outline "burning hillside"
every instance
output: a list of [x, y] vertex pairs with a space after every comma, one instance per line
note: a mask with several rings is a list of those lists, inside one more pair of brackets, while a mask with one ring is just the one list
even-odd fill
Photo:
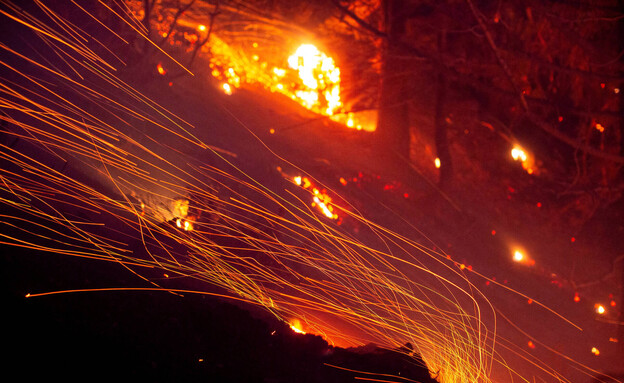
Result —
[[[335, 59], [329, 56], [311, 43], [304, 41], [312, 39], [304, 30], [290, 37], [288, 31], [276, 29], [275, 20], [267, 24], [255, 19], [253, 32], [248, 30], [252, 27], [244, 22], [246, 14], [239, 9], [224, 8], [216, 5], [210, 9], [194, 10], [195, 14], [207, 13], [213, 15], [217, 12], [227, 14], [219, 16], [230, 20], [218, 31], [184, 14], [177, 16], [174, 21], [162, 14], [158, 15], [157, 29], [156, 33], [175, 47], [195, 54], [199, 51], [208, 58], [211, 75], [220, 81], [223, 92], [229, 95], [242, 86], [253, 86], [284, 95], [309, 110], [352, 129], [374, 131], [376, 122], [376, 113], [372, 111], [356, 112], [346, 109], [341, 93], [341, 71]], [[136, 18], [140, 20], [144, 17], [143, 3], [139, 1], [128, 2]], [[274, 29], [272, 38], [260, 39], [258, 29], [269, 26]], [[166, 73], [165, 68], [157, 70], [162, 74]], [[173, 22], [177, 27], [172, 29]], [[207, 3], [203, 7], [211, 7]]]

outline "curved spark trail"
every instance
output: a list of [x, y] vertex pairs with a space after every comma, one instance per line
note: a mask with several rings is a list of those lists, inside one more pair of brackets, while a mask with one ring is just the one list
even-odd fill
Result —
[[[498, 353], [501, 348], [520, 355], [552, 378], [567, 381], [558, 372], [522, 353], [515, 346], [497, 338], [495, 311], [457, 262], [406, 237], [368, 220], [347, 205], [334, 205], [332, 212], [360, 227], [358, 235], [307, 205], [308, 191], [292, 181], [298, 174], [275, 171], [273, 186], [265, 186], [233, 153], [216, 148], [210, 127], [201, 130], [165, 108], [133, 84], [151, 76], [146, 56], [131, 66], [132, 44], [142, 45], [145, 40], [114, 31], [110, 21], [132, 26], [141, 35], [147, 33], [123, 3], [113, 1], [59, 10], [36, 0], [27, 11], [5, 1], [0, 8], [4, 28], [0, 66], [0, 102], [2, 127], [0, 147], [0, 197], [4, 213], [0, 217], [0, 243], [117, 263], [160, 289], [175, 292], [189, 291], [175, 286], [177, 278], [203, 282], [206, 295], [227, 296], [260, 306], [287, 322], [299, 320], [303, 331], [320, 334], [337, 345], [356, 345], [373, 342], [385, 347], [397, 347], [408, 341], [415, 345], [432, 371], [439, 371], [444, 382], [488, 382], [494, 365], [508, 370], [509, 375], [522, 379], [523, 371], [514, 371]], [[276, 158], [286, 168], [285, 160]]]

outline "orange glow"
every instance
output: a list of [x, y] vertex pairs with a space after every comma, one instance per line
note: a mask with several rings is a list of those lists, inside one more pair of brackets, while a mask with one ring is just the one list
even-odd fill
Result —
[[531, 341], [530, 342], [529, 340], [528, 345], [531, 349], [534, 349], [536, 347], [534, 343]]
[[601, 314], [601, 315], [606, 313], [606, 311], [605, 307], [601, 304], [595, 304], [595, 309], [596, 313]]
[[349, 112], [345, 111], [341, 95], [341, 76], [340, 69], [332, 58], [312, 44], [302, 44], [289, 57], [263, 57], [262, 52], [257, 50], [259, 44], [253, 43], [253, 52], [248, 53], [227, 44], [215, 36], [211, 36], [210, 47], [211, 56], [209, 65], [213, 76], [228, 83], [233, 89], [241, 87], [244, 83], [261, 85], [266, 89], [286, 96], [315, 113], [329, 117], [333, 121], [353, 129], [371, 131], [375, 130], [377, 117], [375, 111]]
[[157, 70], [160, 75], [165, 75], [167, 73], [163, 66], [159, 63], [157, 65]]
[[574, 297], [574, 301], [577, 302], [581, 301], [580, 300], [580, 298], [578, 294], [578, 293], [575, 293]]
[[602, 133], [605, 130], [604, 126], [603, 126], [599, 123], [598, 122], [595, 126], [595, 129]]
[[198, 28], [198, 31], [202, 32], [206, 31], [207, 27], [204, 25], [198, 25], [197, 30]]
[[521, 147], [517, 146], [515, 146], [511, 151], [511, 155], [514, 160], [523, 162], [527, 161], [527, 157], [526, 153]]
[[306, 333], [303, 329], [301, 321], [297, 319], [293, 319], [289, 324], [291, 329], [296, 333], [302, 334], [306, 334]]
[[[144, 94], [115, 76], [108, 55], [102, 58], [83, 41], [86, 32], [78, 30], [71, 36], [72, 24], [53, 17], [50, 26], [16, 9], [15, 18], [24, 17], [23, 27], [65, 44], [50, 44], [57, 54], [71, 64], [76, 76], [66, 76], [49, 67], [44, 53], [34, 56], [35, 73], [13, 73], [1, 99], [14, 112], [3, 115], [12, 128], [2, 132], [56, 152], [59, 159], [74, 155], [84, 158], [85, 168], [101, 173], [102, 188], [63, 172], [55, 160], [32, 151], [1, 145], [0, 152], [10, 166], [0, 168], [3, 192], [1, 205], [11, 204], [9, 213], [3, 212], [3, 225], [11, 225], [10, 233], [35, 228], [29, 236], [12, 238], [1, 231], [2, 241], [9, 245], [114, 263], [144, 279], [152, 287], [66, 290], [27, 296], [96, 291], [151, 291], [167, 294], [212, 296], [255, 307], [298, 333], [315, 333], [342, 347], [372, 343], [389, 350], [409, 340], [431, 372], [441, 371], [440, 382], [490, 382], [490, 371], [524, 379], [524, 360], [559, 381], [558, 362], [549, 356], [543, 363], [520, 343], [530, 337], [512, 318], [499, 326], [505, 311], [494, 308], [510, 295], [523, 309], [528, 295], [513, 289], [505, 269], [498, 279], [471, 271], [470, 280], [458, 268], [473, 270], [468, 260], [456, 262], [443, 250], [455, 248], [445, 241], [436, 246], [419, 232], [420, 221], [397, 203], [377, 212], [384, 200], [369, 206], [363, 205], [376, 197], [367, 193], [368, 184], [376, 188], [386, 182], [365, 167], [354, 178], [353, 193], [353, 206], [301, 171], [298, 186], [291, 184], [296, 173], [285, 175], [281, 182], [262, 182], [274, 176], [268, 167], [296, 167], [288, 162], [291, 152], [280, 158], [268, 147], [248, 158], [263, 160], [257, 164], [228, 160], [243, 149], [230, 152], [215, 146], [213, 129], [194, 129], [192, 114], [189, 123], [150, 98], [167, 98], [167, 94]], [[263, 15], [239, 15], [239, 7], [231, 6], [237, 17], [218, 19], [223, 31], [240, 45], [232, 49], [211, 37], [200, 54], [211, 66], [204, 71], [218, 74], [212, 90], [220, 93], [225, 82], [231, 90], [254, 83], [284, 91], [273, 98], [289, 102], [288, 95], [304, 89], [298, 71], [287, 68], [288, 45], [279, 42], [299, 37], [294, 24], [282, 30], [278, 19], [265, 24]], [[167, 40], [177, 52], [197, 48], [198, 24], [193, 14], [180, 18], [175, 38]], [[327, 113], [332, 94], [325, 94], [328, 77], [315, 72], [320, 113]], [[321, 152], [300, 165], [311, 166], [334, 186], [340, 187], [330, 171], [313, 164], [325, 157]], [[338, 107], [330, 118], [349, 118], [354, 129], [361, 125], [360, 113]], [[250, 112], [242, 101], [220, 107], [234, 120]], [[197, 2], [197, 17], [216, 11], [214, 2]], [[557, 316], [553, 329], [564, 321], [576, 327], [573, 322], [535, 300], [530, 308], [541, 306]], [[488, 289], [497, 299], [492, 302], [478, 290], [484, 279], [498, 286]], [[170, 27], [168, 18], [151, 18], [153, 31]], [[284, 131], [291, 119], [289, 110], [272, 123]], [[96, 84], [112, 84], [101, 94], [89, 87], [92, 77]], [[533, 342], [552, 353], [549, 336]], [[388, 183], [394, 194], [407, 196], [400, 183]], [[198, 286], [199, 291], [176, 290], [177, 284]], [[345, 218], [342, 227], [320, 215], [335, 217]], [[521, 332], [498, 332], [509, 323]], [[206, 150], [215, 152], [224, 161], [212, 161]], [[46, 232], [39, 230], [39, 222], [52, 224]], [[142, 69], [155, 76], [153, 64]], [[195, 364], [204, 355], [196, 355], [188, 359]], [[357, 212], [360, 208], [371, 215], [370, 220]], [[191, 236], [184, 233], [198, 224]], [[250, 44], [258, 36], [261, 46]], [[401, 378], [375, 374], [382, 379]], [[39, 80], [42, 69], [50, 73]], [[118, 124], [128, 115], [129, 124]], [[583, 352], [589, 359], [589, 343]], [[4, 6], [3, 16], [13, 11]], [[517, 354], [522, 367], [515, 367]], [[18, 209], [16, 217], [6, 216]]]
[[355, 125], [353, 118], [353, 114], [351, 113], [349, 113], [347, 117], [347, 120], [346, 125], [351, 128], [353, 128]]
[[[332, 116], [342, 104], [340, 97], [340, 70], [335, 64], [333, 58], [329, 57], [312, 44], [302, 44], [288, 59], [289, 67], [297, 71], [300, 79], [305, 87], [303, 90], [296, 91], [295, 94], [301, 103], [311, 109], [320, 109], [321, 114]], [[319, 96], [323, 97], [322, 102]]]
[[523, 169], [529, 174], [533, 174], [535, 171], [534, 162], [528, 152], [518, 145], [514, 145], [511, 151], [511, 156], [513, 160], [521, 162]]
[[517, 250], [516, 250], [513, 256], [513, 260], [517, 262], [522, 262], [524, 259], [525, 258], [523, 253], [521, 251]]
[[592, 353], [593, 354], [597, 356], [601, 353], [600, 352], [596, 347], [592, 347], [591, 351]]
[[440, 168], [441, 166], [441, 162], [439, 158], [435, 158], [434, 163], [436, 168]]
[[332, 204], [332, 199], [325, 191], [312, 186], [312, 182], [306, 177], [296, 176], [292, 178], [294, 183], [299, 186], [312, 192], [313, 196], [311, 206], [317, 207], [319, 211], [323, 213], [327, 218], [334, 219], [338, 219], [338, 215], [334, 212], [334, 208]]
[[225, 94], [230, 95], [232, 94], [232, 90], [231, 86], [227, 83], [223, 83], [222, 87], [225, 93]]

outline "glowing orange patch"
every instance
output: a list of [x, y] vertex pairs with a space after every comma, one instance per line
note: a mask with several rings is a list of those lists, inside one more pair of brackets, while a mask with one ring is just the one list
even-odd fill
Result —
[[163, 66], [159, 63], [158, 65], [157, 63], [157, 70], [160, 75], [165, 75], [167, 73]]
[[293, 319], [289, 325], [290, 325], [291, 330], [292, 330], [296, 333], [302, 334], [306, 334], [306, 333], [303, 329], [300, 320], [296, 319]]

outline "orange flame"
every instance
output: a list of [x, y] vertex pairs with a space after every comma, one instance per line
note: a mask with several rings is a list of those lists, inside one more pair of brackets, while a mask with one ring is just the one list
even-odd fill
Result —
[[306, 334], [306, 333], [303, 329], [301, 321], [297, 319], [293, 319], [289, 324], [291, 329], [296, 333], [302, 334]]

